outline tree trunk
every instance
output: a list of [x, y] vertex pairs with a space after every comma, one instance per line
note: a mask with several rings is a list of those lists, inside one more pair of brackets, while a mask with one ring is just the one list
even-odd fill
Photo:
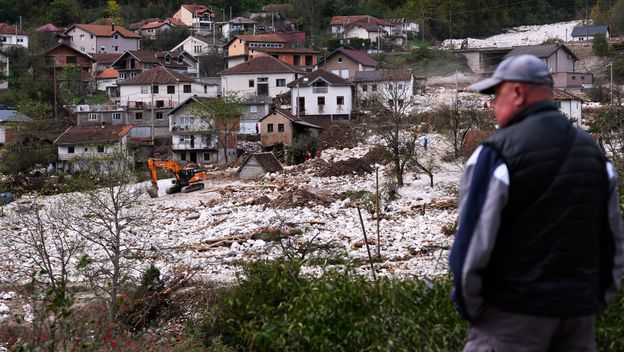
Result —
[[227, 153], [228, 139], [227, 134], [228, 133], [224, 134], [223, 139], [224, 140], [223, 147], [225, 163], [226, 166], [229, 162]]

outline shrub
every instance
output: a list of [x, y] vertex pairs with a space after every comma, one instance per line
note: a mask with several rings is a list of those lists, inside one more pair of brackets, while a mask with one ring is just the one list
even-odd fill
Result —
[[238, 286], [223, 293], [221, 300], [206, 319], [205, 330], [208, 339], [220, 335], [230, 345], [257, 351], [397, 351], [414, 349], [439, 351], [460, 350], [465, 340], [465, 324], [458, 315], [449, 299], [450, 281], [447, 277], [429, 284], [419, 280], [398, 280], [382, 279], [376, 283], [356, 274], [352, 269], [328, 271], [319, 278], [301, 278], [300, 269], [296, 264], [281, 262], [277, 263], [254, 263], [245, 267]]
[[607, 40], [604, 33], [597, 33], [594, 37], [592, 45], [592, 50], [596, 56], [604, 56], [608, 54], [609, 49]]

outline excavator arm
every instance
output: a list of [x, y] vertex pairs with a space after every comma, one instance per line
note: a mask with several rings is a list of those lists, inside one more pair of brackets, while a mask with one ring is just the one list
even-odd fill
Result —
[[186, 168], [183, 171], [176, 162], [168, 160], [160, 160], [148, 159], [148, 167], [151, 177], [152, 186], [147, 189], [148, 194], [153, 198], [158, 197], [158, 187], [157, 168], [162, 168], [167, 169], [173, 172], [175, 176], [174, 186], [166, 190], [168, 194], [180, 192], [189, 192], [205, 188], [204, 187], [203, 180], [208, 179], [204, 171], [200, 169]]

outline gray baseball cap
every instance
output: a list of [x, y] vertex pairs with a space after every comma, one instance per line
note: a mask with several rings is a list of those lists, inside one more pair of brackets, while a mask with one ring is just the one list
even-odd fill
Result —
[[535, 56], [526, 54], [524, 55], [513, 56], [504, 60], [500, 63], [492, 76], [469, 86], [469, 89], [476, 90], [484, 94], [493, 94], [495, 87], [505, 81], [509, 81], [531, 83], [541, 85], [553, 86], [553, 79], [546, 64], [542, 60]]

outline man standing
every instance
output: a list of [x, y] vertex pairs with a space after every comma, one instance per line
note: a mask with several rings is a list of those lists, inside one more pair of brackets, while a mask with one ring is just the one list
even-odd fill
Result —
[[619, 289], [624, 263], [624, 237], [614, 168], [587, 133], [572, 126], [552, 101], [552, 78], [546, 65], [534, 55], [522, 55], [508, 58], [498, 66], [493, 76], [470, 86], [481, 93], [495, 94], [493, 107], [500, 130], [481, 144], [467, 162], [460, 188], [459, 227], [450, 255], [450, 265], [454, 278], [453, 299], [461, 315], [469, 321], [468, 340], [463, 351], [595, 351], [594, 316], [611, 301]]

